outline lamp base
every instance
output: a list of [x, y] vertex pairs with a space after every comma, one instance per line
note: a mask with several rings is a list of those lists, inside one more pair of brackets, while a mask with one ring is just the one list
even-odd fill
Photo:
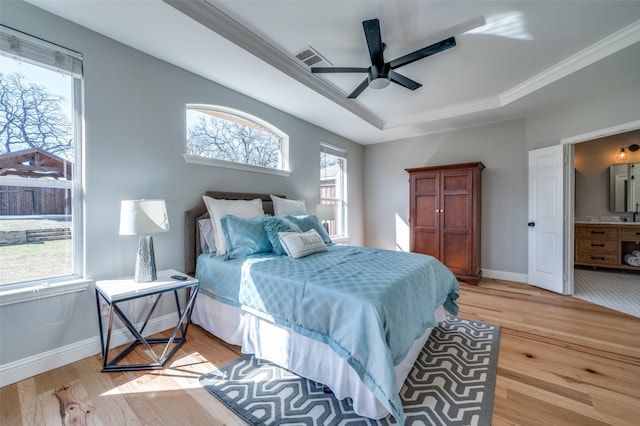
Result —
[[135, 269], [134, 282], [138, 283], [156, 281], [157, 277], [152, 236], [148, 235], [139, 236], [136, 264]]

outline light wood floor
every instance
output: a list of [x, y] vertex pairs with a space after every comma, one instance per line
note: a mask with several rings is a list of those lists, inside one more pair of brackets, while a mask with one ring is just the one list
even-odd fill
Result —
[[[478, 287], [462, 284], [459, 316], [501, 325], [501, 333], [497, 380], [492, 425], [640, 425], [640, 319], [570, 297], [562, 296], [520, 284], [483, 280]], [[226, 345], [193, 324], [189, 330], [188, 341], [172, 360], [170, 367], [160, 371], [100, 373], [101, 359], [96, 355], [0, 389], [0, 425], [84, 425], [237, 425], [244, 424], [198, 385], [198, 376], [234, 359], [239, 355], [238, 348]]]

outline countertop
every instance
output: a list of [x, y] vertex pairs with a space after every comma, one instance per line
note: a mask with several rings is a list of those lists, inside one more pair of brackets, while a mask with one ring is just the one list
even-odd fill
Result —
[[573, 222], [576, 224], [597, 225], [636, 225], [640, 226], [640, 222], [625, 222], [619, 221], [621, 222], [611, 221], [577, 221]]

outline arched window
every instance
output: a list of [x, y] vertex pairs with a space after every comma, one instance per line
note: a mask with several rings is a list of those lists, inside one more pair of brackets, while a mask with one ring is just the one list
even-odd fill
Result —
[[186, 104], [186, 141], [185, 158], [187, 162], [192, 163], [210, 165], [277, 174], [288, 175], [290, 170], [288, 160], [288, 136], [272, 125], [252, 115], [236, 110], [220, 106], [196, 104]]

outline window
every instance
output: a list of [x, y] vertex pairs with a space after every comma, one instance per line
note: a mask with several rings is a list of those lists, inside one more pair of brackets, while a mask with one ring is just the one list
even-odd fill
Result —
[[83, 272], [81, 176], [81, 143], [82, 55], [0, 25], [0, 255], [0, 285], [3, 290], [25, 289], [37, 285], [47, 285], [81, 278]]
[[346, 185], [347, 170], [346, 163], [346, 151], [342, 149], [322, 142], [320, 156], [320, 204], [333, 204], [335, 220], [331, 220], [327, 221], [330, 235], [335, 238], [343, 238], [347, 237], [347, 208]]
[[270, 124], [258, 118], [242, 112], [228, 108], [218, 106], [187, 104], [186, 109], [186, 145], [185, 158], [187, 162], [248, 170], [285, 175], [289, 175], [288, 152], [288, 136]]

